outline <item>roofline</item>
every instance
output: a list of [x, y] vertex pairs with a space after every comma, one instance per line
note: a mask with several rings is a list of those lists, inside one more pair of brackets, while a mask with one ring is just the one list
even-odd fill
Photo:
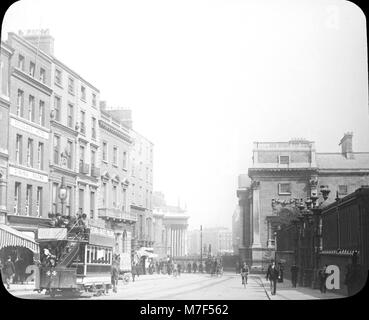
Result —
[[100, 90], [93, 85], [89, 82], [83, 78], [76, 72], [74, 71], [54, 56], [52, 56], [53, 61], [55, 64], [60, 66], [65, 69], [70, 73], [81, 81], [86, 84], [99, 93], [100, 93]]

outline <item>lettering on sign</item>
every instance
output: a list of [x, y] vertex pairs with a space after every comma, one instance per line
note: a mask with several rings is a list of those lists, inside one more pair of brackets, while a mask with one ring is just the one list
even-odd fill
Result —
[[10, 166], [9, 167], [9, 174], [12, 175], [27, 179], [29, 179], [45, 183], [48, 183], [48, 176], [34, 172], [17, 168]]
[[14, 127], [24, 131], [38, 136], [44, 139], [48, 140], [49, 138], [49, 133], [34, 127], [28, 124], [13, 118], [10, 119], [10, 124]]

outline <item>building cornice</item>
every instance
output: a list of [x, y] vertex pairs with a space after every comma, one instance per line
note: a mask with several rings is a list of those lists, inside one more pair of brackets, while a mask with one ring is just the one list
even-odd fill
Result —
[[130, 144], [134, 141], [133, 140], [129, 135], [124, 133], [117, 128], [114, 127], [109, 123], [103, 120], [99, 120], [99, 124], [100, 128], [104, 129], [109, 132], [122, 139], [126, 142]]
[[10, 107], [10, 101], [9, 97], [6, 98], [8, 98], [7, 100], [4, 96], [0, 95], [0, 104], [4, 107], [9, 109]]
[[12, 67], [12, 70], [11, 75], [17, 78], [22, 81], [23, 81], [37, 89], [41, 91], [47, 95], [51, 96], [53, 89], [40, 81], [39, 81], [25, 72], [24, 72], [16, 67]]
[[50, 172], [54, 171], [55, 172], [56, 172], [73, 177], [76, 177], [78, 173], [68, 168], [65, 168], [54, 164], [50, 164], [49, 166], [50, 168]]
[[50, 121], [50, 125], [60, 129], [61, 130], [70, 134], [75, 137], [78, 135], [78, 132], [75, 130], [67, 126], [66, 126], [59, 122], [55, 120], [51, 119]]

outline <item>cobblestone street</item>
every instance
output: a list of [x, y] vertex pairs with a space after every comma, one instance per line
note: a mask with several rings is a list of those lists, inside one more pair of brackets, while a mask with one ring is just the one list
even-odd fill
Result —
[[[98, 296], [94, 296], [90, 293], [83, 293], [81, 296], [68, 299], [75, 299], [119, 300], [123, 299], [136, 300], [245, 300], [294, 300], [317, 299], [330, 299], [343, 297], [330, 292], [328, 292], [324, 295], [318, 290], [314, 290], [309, 288], [291, 288], [289, 280], [279, 285], [275, 296], [270, 295], [269, 283], [262, 276], [256, 275], [249, 276], [249, 280], [245, 289], [241, 284], [240, 276], [230, 273], [226, 273], [220, 277], [212, 277], [207, 274], [185, 274], [178, 277], [163, 275], [141, 275], [135, 282], [131, 282], [126, 285], [120, 281], [118, 287], [118, 292], [114, 294], [111, 290], [107, 295]], [[10, 292], [13, 295], [25, 299], [52, 299], [48, 295], [36, 293], [32, 291], [32, 286], [13, 286]], [[55, 299], [67, 299], [58, 295]]]

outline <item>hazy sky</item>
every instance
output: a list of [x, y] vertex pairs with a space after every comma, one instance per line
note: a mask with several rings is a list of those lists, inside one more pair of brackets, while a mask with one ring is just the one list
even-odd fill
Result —
[[154, 189], [163, 191], [168, 201], [175, 205], [179, 196], [182, 204], [186, 202], [190, 220], [190, 227], [231, 226], [231, 217], [237, 203], [236, 193], [238, 173], [246, 173], [251, 163], [252, 141], [287, 141], [291, 138], [304, 138], [315, 141], [318, 151], [339, 152], [338, 144], [345, 131], [354, 131], [354, 151], [369, 151], [369, 127], [365, 16], [355, 4], [343, 1], [261, 1], [212, 0], [154, 1], [22, 0], [12, 5], [3, 19], [2, 39], [6, 39], [7, 32], [28, 29], [48, 28], [55, 39], [55, 56], [101, 90], [101, 98], [112, 105], [133, 109], [134, 128], [154, 142]]

